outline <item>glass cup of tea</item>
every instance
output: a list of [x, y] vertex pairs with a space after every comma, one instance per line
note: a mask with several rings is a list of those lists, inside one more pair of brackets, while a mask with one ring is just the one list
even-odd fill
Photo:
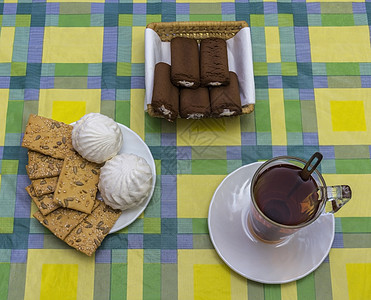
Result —
[[302, 178], [301, 173], [308, 162], [299, 158], [287, 156], [279, 156], [263, 163], [254, 174], [251, 183], [250, 191], [252, 203], [247, 218], [248, 231], [257, 239], [267, 243], [281, 244], [289, 240], [295, 232], [311, 224], [324, 212], [333, 213], [337, 211], [346, 203], [351, 199], [351, 189], [348, 185], [326, 186], [325, 180], [317, 169], [314, 169], [308, 178]]

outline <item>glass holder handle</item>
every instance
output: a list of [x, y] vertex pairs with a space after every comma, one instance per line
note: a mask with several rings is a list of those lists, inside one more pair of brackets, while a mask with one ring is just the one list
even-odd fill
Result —
[[332, 211], [329, 212], [331, 213], [335, 213], [350, 200], [352, 196], [352, 192], [350, 187], [347, 185], [338, 185], [336, 186], [328, 186], [327, 189], [327, 201], [330, 201], [332, 205]]

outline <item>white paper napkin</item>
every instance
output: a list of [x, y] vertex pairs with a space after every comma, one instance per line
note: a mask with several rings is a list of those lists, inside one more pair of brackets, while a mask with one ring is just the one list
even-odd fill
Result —
[[[231, 38], [226, 41], [227, 45], [229, 70], [235, 72], [238, 77], [240, 88], [241, 103], [243, 106], [249, 104], [255, 104], [255, 89], [253, 69], [252, 51], [250, 29], [249, 27], [244, 27], [232, 38]], [[171, 65], [170, 42], [162, 42], [156, 32], [150, 28], [146, 28], [145, 33], [145, 85], [146, 89], [145, 94], [144, 110], [147, 111], [147, 105], [151, 104], [153, 88], [154, 74], [155, 65], [159, 62], [164, 62]]]

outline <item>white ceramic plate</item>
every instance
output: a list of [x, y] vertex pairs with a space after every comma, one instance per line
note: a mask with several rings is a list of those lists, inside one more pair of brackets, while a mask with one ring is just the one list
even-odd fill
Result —
[[123, 137], [123, 145], [121, 149], [118, 154], [125, 153], [130, 153], [135, 154], [144, 158], [152, 169], [153, 178], [151, 190], [148, 196], [139, 206], [123, 211], [121, 215], [114, 225], [111, 229], [110, 233], [112, 233], [122, 229], [129, 225], [137, 219], [145, 209], [149, 203], [152, 197], [154, 191], [156, 179], [156, 172], [155, 163], [152, 155], [148, 147], [142, 139], [133, 131], [129, 128], [124, 125], [117, 123], [120, 127]]
[[[129, 225], [137, 219], [145, 209], [150, 201], [152, 197], [154, 191], [156, 179], [156, 172], [155, 163], [152, 155], [148, 147], [138, 134], [137, 134], [129, 128], [124, 125], [117, 123], [121, 130], [123, 137], [123, 145], [118, 154], [125, 153], [130, 153], [135, 154], [144, 158], [147, 162], [151, 168], [153, 176], [152, 186], [150, 192], [148, 196], [139, 206], [123, 211], [121, 215], [114, 225], [109, 233], [112, 233], [122, 229]], [[97, 198], [102, 199], [98, 192]], [[75, 123], [70, 124], [74, 125]]]
[[251, 201], [249, 192], [252, 176], [261, 163], [258, 162], [241, 167], [230, 174], [224, 179], [216, 190], [210, 203], [208, 221], [209, 233], [213, 244], [218, 254], [225, 263], [233, 270], [244, 277], [261, 283], [280, 284], [300, 279], [315, 270], [323, 261], [329, 253], [334, 237], [334, 216], [330, 214], [323, 214], [313, 223], [297, 232], [288, 242], [279, 246], [254, 240], [247, 234], [246, 217]]

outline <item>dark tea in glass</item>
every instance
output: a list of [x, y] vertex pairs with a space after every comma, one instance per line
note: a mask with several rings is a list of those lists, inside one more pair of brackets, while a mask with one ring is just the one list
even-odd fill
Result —
[[295, 232], [311, 224], [317, 220], [321, 214], [325, 212], [326, 203], [331, 203], [332, 209], [328, 213], [333, 213], [337, 211], [351, 199], [351, 190], [349, 186], [345, 185], [327, 186], [321, 174], [311, 160], [306, 161], [300, 158], [288, 156], [280, 156], [271, 159], [261, 164], [254, 174], [251, 181], [250, 190], [251, 205], [249, 207], [247, 217], [247, 229], [249, 233], [249, 237], [269, 243], [278, 244], [288, 242]]
[[265, 216], [277, 223], [285, 225], [298, 225], [307, 221], [315, 215], [320, 204], [318, 193], [318, 187], [315, 181], [312, 177], [305, 181], [299, 176], [302, 169], [294, 165], [284, 164], [279, 164], [268, 168], [259, 175], [253, 188], [254, 198], [259, 208]]

